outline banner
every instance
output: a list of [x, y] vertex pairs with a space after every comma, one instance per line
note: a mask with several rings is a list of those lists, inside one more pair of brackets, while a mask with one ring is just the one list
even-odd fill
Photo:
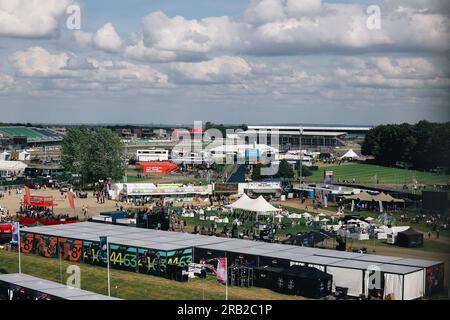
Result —
[[31, 198], [30, 191], [29, 187], [25, 186], [24, 187], [24, 198], [25, 202], [29, 202]]
[[108, 261], [107, 259], [108, 259], [107, 237], [105, 236], [100, 236], [100, 260], [101, 260], [105, 263], [109, 262]]
[[19, 238], [19, 226], [20, 228], [19, 222], [15, 222], [12, 229], [12, 238], [11, 243], [15, 243], [14, 244], [18, 243]]
[[226, 284], [227, 278], [226, 280], [227, 274], [227, 265], [226, 258], [218, 258], [217, 269], [216, 273], [216, 277], [217, 281], [223, 284]]
[[70, 208], [75, 209], [75, 206], [73, 196], [73, 192], [69, 190], [67, 193], [68, 194], [68, 198], [70, 206]]

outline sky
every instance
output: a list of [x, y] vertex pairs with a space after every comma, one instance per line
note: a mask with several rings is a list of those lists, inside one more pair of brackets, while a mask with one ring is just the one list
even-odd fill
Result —
[[[286, 124], [293, 123], [374, 125], [384, 123], [416, 122], [424, 119], [439, 122], [450, 121], [450, 2], [446, 0], [321, 0], [5, 0], [0, 0], [0, 122], [65, 123], [190, 124], [197, 120], [231, 124]], [[75, 19], [67, 9], [79, 8], [79, 19]], [[67, 26], [67, 22], [80, 22], [75, 28]]]

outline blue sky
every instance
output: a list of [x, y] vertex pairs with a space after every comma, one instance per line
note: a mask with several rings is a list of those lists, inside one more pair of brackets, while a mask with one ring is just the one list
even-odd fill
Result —
[[[373, 124], [395, 122], [414, 122], [424, 119], [435, 121], [449, 121], [450, 63], [449, 21], [450, 3], [444, 0], [367, 0], [361, 1], [339, 0], [248, 0], [146, 0], [113, 1], [99, 0], [0, 0], [0, 14], [7, 18], [0, 21], [0, 121], [99, 123], [191, 123], [195, 120], [209, 120], [226, 123], [322, 123]], [[81, 7], [81, 30], [68, 30], [65, 25], [67, 17], [66, 9], [71, 3]], [[369, 29], [367, 7], [378, 4], [381, 11], [380, 29]]]

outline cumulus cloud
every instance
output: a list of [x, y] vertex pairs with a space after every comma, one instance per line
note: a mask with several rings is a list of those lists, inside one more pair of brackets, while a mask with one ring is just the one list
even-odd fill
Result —
[[[243, 53], [257, 55], [292, 55], [311, 52], [346, 52], [401, 51], [435, 51], [450, 50], [450, 20], [445, 11], [438, 13], [437, 9], [447, 8], [449, 5], [440, 5], [435, 1], [418, 0], [406, 7], [399, 1], [387, 1], [382, 8], [381, 30], [370, 30], [367, 26], [368, 15], [366, 11], [367, 7], [361, 4], [323, 3], [319, 0], [251, 0], [242, 16], [238, 17], [212, 17], [199, 20], [195, 19], [190, 20], [180, 16], [169, 17], [162, 12], [154, 12], [142, 19], [143, 33], [143, 43], [140, 48], [163, 50], [177, 54], [181, 52], [202, 53]], [[141, 49], [141, 55], [145, 55]]]
[[66, 12], [67, 7], [75, 2], [71, 0], [0, 0], [0, 36], [13, 37], [35, 38], [42, 37], [47, 37], [56, 31], [59, 22], [61, 18]]
[[73, 38], [78, 45], [83, 48], [92, 47], [96, 48], [103, 51], [110, 53], [121, 53], [124, 49], [124, 45], [119, 35], [111, 22], [108, 22], [95, 32], [93, 33], [90, 32], [76, 31], [73, 34]]
[[208, 61], [193, 63], [181, 62], [173, 64], [172, 68], [184, 77], [185, 79], [196, 82], [238, 82], [243, 80], [251, 71], [251, 67], [242, 57], [221, 56]]
[[120, 52], [123, 46], [122, 41], [120, 37], [117, 33], [112, 23], [107, 23], [95, 33], [92, 40], [95, 46], [100, 49], [109, 52]]
[[11, 55], [10, 58], [14, 67], [20, 75], [31, 77], [54, 77], [66, 75], [69, 75], [69, 71], [63, 69], [67, 66], [68, 59], [69, 61], [70, 55], [64, 52], [62, 53], [53, 54], [40, 47], [32, 47], [24, 51], [18, 51]]
[[[24, 51], [18, 51], [11, 55], [10, 59], [14, 67], [19, 75], [32, 78], [49, 78], [57, 89], [64, 89], [72, 90], [76, 88], [86, 90], [90, 88], [93, 90], [101, 88], [105, 89], [118, 88], [125, 90], [138, 86], [144, 87], [161, 87], [169, 85], [169, 79], [168, 75], [148, 65], [140, 65], [120, 60], [101, 60], [89, 57], [78, 56], [72, 53], [63, 52], [55, 53], [51, 53], [40, 47], [32, 47]], [[49, 91], [50, 88], [43, 88]]]
[[393, 88], [414, 88], [418, 89], [433, 88], [444, 88], [450, 86], [450, 80], [444, 73], [437, 69], [432, 62], [424, 58], [391, 58], [384, 56], [383, 57], [367, 58], [368, 59], [353, 58], [348, 60], [350, 63], [348, 67], [340, 67], [335, 70], [335, 74], [339, 80], [336, 81], [342, 81], [350, 85], [359, 86], [365, 86]]
[[0, 74], [0, 91], [7, 89], [13, 86], [14, 82], [15, 82], [13, 78], [9, 75], [5, 74]]

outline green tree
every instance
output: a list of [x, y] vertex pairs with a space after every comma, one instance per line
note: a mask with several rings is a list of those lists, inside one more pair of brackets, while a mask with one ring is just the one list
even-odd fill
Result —
[[263, 166], [261, 164], [257, 164], [253, 166], [253, 168], [251, 178], [253, 181], [257, 181], [257, 180], [261, 179], [261, 170]]
[[444, 123], [431, 123], [427, 121], [422, 121], [413, 125], [408, 124], [392, 125], [384, 125], [378, 126], [370, 130], [366, 136], [361, 149], [363, 155], [372, 155], [377, 163], [384, 165], [393, 165], [398, 161], [403, 161], [412, 163], [417, 168], [432, 168], [438, 166], [448, 166], [450, 159], [450, 122]]
[[292, 179], [294, 176], [294, 172], [291, 165], [290, 165], [286, 159], [282, 159], [279, 164], [279, 168], [278, 171], [277, 176], [283, 178]]
[[124, 146], [118, 135], [108, 129], [102, 128], [97, 128], [91, 129], [84, 127], [74, 127], [69, 129], [62, 143], [62, 164], [66, 172], [72, 174], [80, 175], [82, 183], [90, 183], [98, 181], [100, 179], [112, 178], [114, 180], [120, 179], [123, 175], [126, 168], [124, 156]]

